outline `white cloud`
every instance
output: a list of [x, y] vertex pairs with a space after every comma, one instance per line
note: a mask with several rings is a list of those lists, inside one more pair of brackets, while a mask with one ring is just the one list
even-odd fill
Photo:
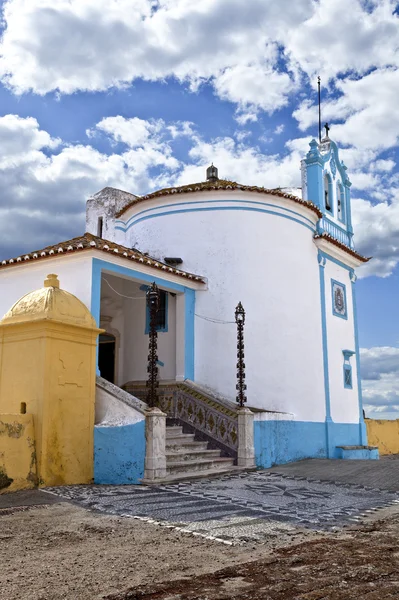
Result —
[[226, 99], [236, 102], [242, 108], [253, 106], [264, 108], [269, 112], [285, 104], [287, 94], [291, 91], [295, 77], [291, 78], [285, 73], [279, 73], [276, 64], [279, 44], [286, 31], [311, 14], [312, 0], [280, 0], [278, 7], [271, 1], [253, 0], [250, 8], [240, 0], [204, 0], [200, 3], [189, 0], [158, 1], [144, 0], [70, 0], [8, 0], [4, 6], [4, 18], [6, 25], [0, 48], [0, 76], [5, 84], [17, 94], [32, 91], [41, 95], [53, 91], [69, 94], [79, 90], [102, 91], [114, 87], [124, 87], [138, 78], [153, 81], [172, 77], [188, 82], [192, 90], [196, 90], [202, 81], [214, 82], [216, 92]]
[[375, 205], [366, 199], [352, 199], [352, 210], [356, 247], [361, 253], [367, 256], [373, 256], [373, 260], [359, 269], [358, 274], [362, 277], [373, 275], [384, 277], [391, 275], [399, 260], [399, 190], [397, 190], [397, 199], [393, 194], [393, 200], [380, 202]]
[[281, 124], [277, 126], [274, 131], [274, 134], [279, 135], [283, 132], [285, 128], [285, 124]]
[[[266, 187], [296, 187], [300, 185], [300, 161], [308, 149], [309, 139], [305, 137], [288, 140], [283, 154], [267, 154], [252, 144], [252, 137], [241, 135], [205, 140], [200, 136], [192, 123], [182, 122], [167, 123], [160, 119], [148, 120], [118, 116], [104, 118], [86, 133], [92, 143], [99, 136], [111, 142], [111, 154], [98, 151], [89, 144], [65, 144], [42, 130], [35, 119], [7, 115], [0, 119], [0, 131], [2, 142], [0, 149], [0, 184], [3, 190], [0, 200], [0, 211], [3, 216], [0, 227], [1, 253], [3, 257], [78, 234], [83, 228], [84, 199], [107, 184], [139, 194], [166, 186], [190, 183], [204, 180], [206, 167], [213, 161], [218, 168], [220, 177]], [[360, 277], [374, 274], [384, 277], [390, 275], [399, 261], [399, 187], [392, 185], [383, 189], [385, 195], [378, 204], [356, 197], [353, 201], [353, 216], [356, 246], [360, 252], [375, 259], [359, 270]], [[364, 187], [376, 185], [376, 181], [390, 176], [391, 161], [381, 159], [377, 169], [366, 177], [359, 171]], [[185, 159], [177, 158], [176, 145], [184, 135], [190, 151]], [[369, 156], [367, 152], [362, 155], [362, 161], [367, 161]], [[22, 247], [15, 244], [22, 239]]]
[[[250, 65], [239, 65], [227, 68], [215, 81], [214, 86], [216, 92], [220, 99], [230, 101], [236, 104], [239, 115], [244, 115], [244, 120], [254, 120], [258, 108], [270, 114], [286, 105], [288, 101], [288, 94], [296, 87], [288, 74], [279, 72], [267, 65], [257, 63]], [[247, 114], [251, 115], [251, 119], [245, 118]]]
[[363, 74], [373, 67], [383, 67], [387, 65], [399, 65], [399, 35], [398, 16], [394, 14], [396, 3], [392, 0], [380, 0], [372, 7], [367, 7], [364, 2], [357, 0], [320, 0], [314, 3], [314, 11], [310, 17], [292, 30], [286, 41], [286, 51], [294, 62], [312, 78], [320, 75], [325, 82], [341, 73], [352, 72]]
[[[301, 142], [288, 147], [285, 155], [267, 155], [249, 144], [246, 138], [221, 137], [207, 142], [196, 132], [194, 126], [185, 122], [167, 123], [160, 119], [147, 121], [138, 118], [106, 117], [86, 133], [93, 142], [99, 135], [111, 142], [111, 149], [118, 145], [118, 151], [107, 154], [100, 152], [88, 144], [66, 144], [41, 129], [36, 119], [7, 115], [0, 119], [0, 132], [2, 140], [0, 147], [0, 186], [3, 191], [0, 197], [0, 253], [3, 258], [77, 235], [83, 230], [85, 199], [103, 187], [110, 185], [136, 193], [144, 193], [160, 187], [205, 180], [205, 168], [213, 161], [219, 168], [219, 176], [266, 187], [297, 186], [300, 181]], [[190, 148], [186, 161], [178, 160], [175, 155], [175, 145], [185, 135]]]
[[360, 354], [362, 382], [363, 400], [366, 415], [378, 418], [399, 418], [399, 348], [391, 347], [374, 347], [367, 349], [361, 349]]

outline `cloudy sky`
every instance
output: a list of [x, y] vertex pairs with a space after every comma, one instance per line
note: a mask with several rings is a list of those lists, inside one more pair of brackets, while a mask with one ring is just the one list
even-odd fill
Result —
[[323, 88], [323, 120], [331, 123], [331, 136], [340, 146], [352, 181], [353, 211], [357, 250], [375, 258], [364, 268], [357, 286], [364, 397], [367, 413], [382, 418], [399, 416], [399, 168], [399, 4], [391, 0], [13, 0], [0, 2], [2, 12], [0, 57], [0, 259], [16, 255], [80, 234], [84, 228], [85, 199], [108, 184], [138, 194], [164, 186], [204, 180], [204, 168], [213, 160], [222, 177], [264, 186], [300, 186], [299, 163], [312, 137], [317, 136], [316, 80], [321, 75]]

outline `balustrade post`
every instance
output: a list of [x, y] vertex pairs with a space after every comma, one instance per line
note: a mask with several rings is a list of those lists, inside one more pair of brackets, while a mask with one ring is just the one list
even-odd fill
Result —
[[254, 432], [254, 414], [248, 407], [242, 407], [237, 410], [238, 420], [238, 466], [241, 467], [250, 468], [255, 467]]
[[166, 477], [166, 414], [156, 407], [152, 407], [146, 411], [146, 434], [145, 432], [146, 442], [145, 469], [143, 482], [149, 482]]

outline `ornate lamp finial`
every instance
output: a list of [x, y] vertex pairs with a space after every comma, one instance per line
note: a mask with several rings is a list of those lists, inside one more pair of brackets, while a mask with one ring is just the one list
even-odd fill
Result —
[[208, 167], [206, 173], [207, 181], [217, 181], [218, 179], [218, 170], [212, 163], [210, 167]]

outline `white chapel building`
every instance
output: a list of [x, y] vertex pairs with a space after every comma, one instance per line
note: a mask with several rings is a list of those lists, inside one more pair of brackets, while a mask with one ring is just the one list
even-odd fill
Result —
[[98, 373], [112, 383], [139, 395], [147, 378], [149, 317], [145, 293], [154, 280], [161, 291], [161, 306], [157, 319], [160, 387], [188, 381], [221, 401], [221, 406], [233, 406], [236, 400], [237, 333], [233, 315], [239, 301], [245, 308], [244, 340], [247, 406], [255, 411], [254, 435], [257, 466], [266, 466], [307, 457], [340, 457], [340, 446], [367, 446], [367, 435], [363, 417], [356, 312], [356, 268], [368, 260], [356, 252], [351, 218], [350, 181], [334, 140], [326, 137], [319, 143], [313, 139], [301, 166], [302, 186], [299, 190], [269, 189], [219, 179], [217, 167], [209, 166], [204, 182], [164, 189], [140, 196], [107, 187], [87, 200], [86, 232], [80, 236], [0, 263], [0, 318], [23, 295], [39, 287], [48, 273], [57, 273], [62, 288], [82, 299], [104, 332], [99, 338]]

